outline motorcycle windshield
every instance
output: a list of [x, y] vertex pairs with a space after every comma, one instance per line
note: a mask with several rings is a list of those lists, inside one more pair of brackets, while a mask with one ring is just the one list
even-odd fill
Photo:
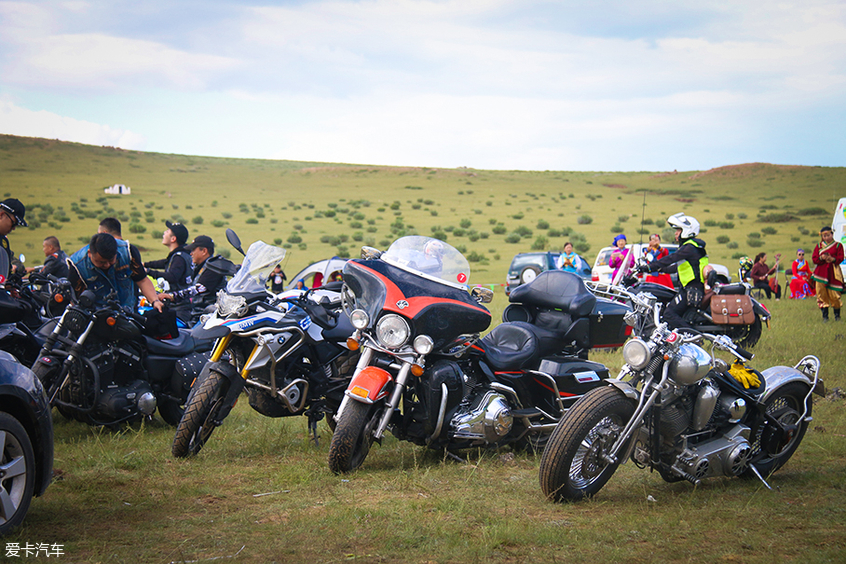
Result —
[[380, 258], [386, 262], [413, 274], [466, 291], [470, 273], [469, 263], [460, 252], [445, 242], [425, 236], [407, 236], [396, 240]]
[[263, 292], [270, 274], [273, 270], [284, 258], [286, 253], [285, 249], [270, 245], [259, 240], [250, 245], [240, 269], [227, 284], [226, 291], [231, 294], [249, 294]]

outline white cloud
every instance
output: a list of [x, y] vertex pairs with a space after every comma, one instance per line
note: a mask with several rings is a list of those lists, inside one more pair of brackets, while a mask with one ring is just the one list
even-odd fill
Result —
[[9, 102], [0, 100], [0, 132], [20, 136], [49, 138], [102, 146], [112, 146], [135, 150], [144, 150], [146, 146], [145, 136], [130, 131], [62, 116], [46, 111], [32, 111]]

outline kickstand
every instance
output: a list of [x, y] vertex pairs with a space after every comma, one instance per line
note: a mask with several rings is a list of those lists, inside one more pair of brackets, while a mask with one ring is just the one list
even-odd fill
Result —
[[468, 462], [455, 454], [447, 450], [446, 449], [445, 454], [446, 456], [455, 460], [462, 463], [466, 463]]
[[760, 473], [756, 467], [752, 464], [750, 464], [749, 467], [755, 475], [768, 489], [772, 491], [773, 489], [767, 482], [763, 476]]
[[313, 442], [314, 440], [315, 447], [319, 448], [319, 436], [317, 430], [317, 423], [318, 421], [310, 417], [308, 423], [308, 427], [312, 434]]

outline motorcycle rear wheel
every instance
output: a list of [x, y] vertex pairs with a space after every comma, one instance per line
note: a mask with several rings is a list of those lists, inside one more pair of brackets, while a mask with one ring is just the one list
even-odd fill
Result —
[[611, 447], [634, 412], [634, 404], [614, 387], [599, 387], [590, 391], [564, 415], [551, 435], [540, 463], [539, 475], [541, 488], [547, 498], [556, 502], [575, 501], [595, 495], [607, 482], [615, 472], [619, 464], [609, 464], [601, 458]]
[[762, 322], [760, 317], [756, 315], [753, 324], [749, 325], [741, 325], [733, 326], [727, 333], [734, 343], [746, 349], [750, 349], [756, 345], [762, 335]]
[[212, 369], [208, 376], [190, 397], [185, 407], [184, 413], [178, 424], [172, 447], [172, 456], [180, 458], [195, 455], [199, 452], [210, 437], [217, 424], [215, 420], [222, 405], [228, 389], [228, 381], [225, 376]]
[[[808, 387], [798, 382], [793, 382], [785, 385], [772, 395], [766, 402], [766, 411], [783, 425], [798, 425], [794, 433], [785, 438], [777, 453], [765, 453], [762, 457], [761, 446], [762, 427], [757, 430], [752, 447], [751, 457], [754, 465], [762, 476], [767, 476], [778, 470], [789, 460], [800, 444], [808, 427], [808, 421], [799, 421], [803, 408], [803, 403], [808, 392]], [[756, 477], [751, 469], [747, 468], [741, 476], [750, 478]], [[813, 404], [809, 399], [807, 416], [811, 416]]]
[[378, 415], [381, 411], [376, 406], [353, 400], [349, 400], [338, 420], [334, 430], [328, 457], [329, 468], [336, 474], [351, 472], [361, 466], [367, 455], [374, 440], [372, 431], [378, 421]]

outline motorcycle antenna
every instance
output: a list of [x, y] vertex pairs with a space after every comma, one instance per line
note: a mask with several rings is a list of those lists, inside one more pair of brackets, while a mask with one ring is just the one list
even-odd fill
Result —
[[643, 202], [642, 207], [642, 214], [640, 226], [640, 239], [639, 243], [642, 249], [643, 228], [644, 226], [646, 199], [647, 192], [648, 191], [644, 190]]

